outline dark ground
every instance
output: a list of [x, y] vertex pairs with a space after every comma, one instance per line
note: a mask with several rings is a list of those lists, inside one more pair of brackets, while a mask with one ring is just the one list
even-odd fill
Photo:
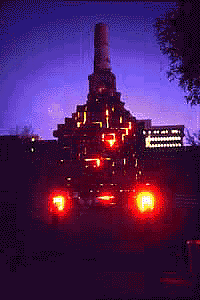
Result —
[[[150, 299], [154, 297], [173, 299], [179, 296], [188, 298], [197, 295], [198, 291], [193, 288], [179, 287], [175, 286], [166, 288], [160, 282], [160, 278], [166, 276], [163, 271], [176, 271], [179, 276], [185, 275], [188, 269], [187, 254], [185, 243], [186, 239], [198, 238], [197, 213], [194, 211], [194, 220], [190, 219], [184, 228], [168, 238], [162, 239], [162, 232], [157, 232], [151, 227], [144, 228], [138, 233], [133, 221], [128, 220], [121, 210], [114, 212], [106, 212], [106, 217], [96, 211], [85, 210], [83, 214], [78, 211], [74, 211], [70, 222], [63, 228], [62, 223], [56, 227], [41, 220], [42, 213], [41, 205], [38, 212], [39, 218], [33, 218], [31, 205], [45, 198], [49, 187], [49, 177], [38, 172], [30, 164], [25, 167], [23, 176], [11, 176], [7, 189], [2, 186], [1, 199], [1, 271], [1, 285], [2, 293], [6, 293], [6, 300], [15, 297], [23, 299], [56, 299], [60, 298], [73, 299], [129, 299]], [[24, 175], [29, 168], [31, 176]], [[171, 226], [165, 225], [165, 230]]]

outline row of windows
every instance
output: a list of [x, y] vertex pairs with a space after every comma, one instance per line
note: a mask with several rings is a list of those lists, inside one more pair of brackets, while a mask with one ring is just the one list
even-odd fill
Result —
[[170, 141], [177, 140], [181, 140], [181, 137], [150, 137], [150, 140], [153, 141]]
[[[159, 133], [164, 134], [168, 134], [169, 132], [169, 130], [151, 130], [147, 131], [143, 130], [143, 134], [147, 134], [145, 133], [152, 134], [161, 134]], [[179, 133], [180, 135], [181, 131], [179, 130], [171, 130], [171, 132], [172, 134]]]
[[181, 147], [181, 144], [179, 143], [175, 143], [177, 144], [151, 144], [147, 146], [152, 148], [156, 147]]

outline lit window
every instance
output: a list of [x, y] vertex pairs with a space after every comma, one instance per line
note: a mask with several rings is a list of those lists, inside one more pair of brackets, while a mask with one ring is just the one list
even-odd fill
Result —
[[112, 165], [113, 167], [115, 164], [115, 162], [113, 162]]
[[124, 157], [124, 161], [123, 159], [124, 162], [124, 166], [126, 163], [126, 159]]
[[102, 141], [104, 142], [108, 142], [110, 145], [111, 148], [116, 141], [115, 137], [115, 133], [111, 133], [109, 134], [102, 134]]
[[163, 147], [163, 144], [159, 145], [162, 147]]
[[146, 143], [146, 147], [150, 147], [150, 136], [149, 136], [145, 138], [145, 143], [146, 141], [145, 145]]
[[146, 132], [147, 131], [143, 130], [143, 134], [146, 134]]
[[131, 126], [131, 122], [129, 122], [129, 129], [131, 129], [132, 125]]
[[96, 166], [99, 167], [100, 165], [100, 159], [96, 158], [98, 159], [85, 159], [85, 161], [96, 161], [96, 165], [93, 166], [96, 167]]
[[159, 134], [159, 130], [158, 129], [157, 134]]
[[80, 112], [78, 112], [78, 119], [80, 116]]
[[148, 131], [148, 134], [151, 134], [151, 131]]
[[114, 112], [114, 107], [112, 107], [112, 111]]
[[84, 115], [84, 119], [83, 124], [85, 124], [86, 120], [86, 114], [87, 114], [85, 110]]
[[122, 115], [120, 118], [120, 123], [122, 123]]
[[122, 134], [122, 141], [124, 141], [124, 138], [126, 134]]
[[106, 117], [106, 127], [109, 128], [109, 124], [108, 117]]
[[81, 123], [82, 122], [77, 122], [77, 127], [80, 127]]
[[178, 133], [178, 130], [171, 130], [172, 133]]
[[155, 134], [158, 132], [155, 130], [152, 132]]

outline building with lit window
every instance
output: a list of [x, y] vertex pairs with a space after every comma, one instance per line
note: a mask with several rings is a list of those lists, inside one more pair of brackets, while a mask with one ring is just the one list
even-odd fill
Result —
[[184, 127], [183, 125], [173, 125], [155, 126], [151, 126], [151, 120], [141, 120], [137, 122], [144, 122], [144, 127], [143, 134], [145, 138], [145, 147], [148, 148], [153, 148], [157, 149], [160, 148], [166, 149], [173, 148], [178, 148], [183, 147]]
[[76, 111], [71, 118], [65, 118], [65, 124], [59, 124], [58, 129], [53, 132], [54, 137], [58, 137], [58, 143], [65, 151], [68, 158], [84, 161], [86, 169], [100, 169], [101, 166], [107, 166], [104, 170], [105, 176], [111, 174], [126, 174], [126, 168], [131, 165], [135, 165], [135, 177], [139, 171], [138, 157], [144, 148], [144, 141], [143, 132], [144, 122], [137, 123], [136, 118], [131, 115], [132, 114], [123, 107], [125, 103], [120, 100], [121, 94], [116, 89], [116, 76], [111, 72], [108, 42], [108, 27], [101, 23], [96, 25], [95, 29], [94, 44], [95, 48], [94, 59], [94, 73], [88, 76], [89, 84], [89, 91], [86, 104], [77, 106]]

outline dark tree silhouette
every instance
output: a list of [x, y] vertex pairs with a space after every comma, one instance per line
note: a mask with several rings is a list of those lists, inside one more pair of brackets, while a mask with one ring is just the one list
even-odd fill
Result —
[[191, 134], [193, 135], [190, 134], [188, 129], [186, 129], [186, 139], [188, 143], [192, 146], [200, 146], [200, 130], [196, 133]]
[[200, 7], [199, 2], [194, 0], [181, 0], [176, 3], [178, 4], [177, 9], [157, 18], [154, 27], [156, 31], [155, 34], [157, 41], [160, 46], [161, 53], [168, 55], [170, 63], [170, 69], [167, 73], [168, 78], [170, 81], [176, 79], [179, 81], [179, 86], [184, 89], [186, 95], [185, 97], [186, 101], [192, 105], [200, 104], [200, 53], [199, 49], [200, 31], [200, 21], [199, 23]]
[[[41, 137], [37, 134], [35, 134], [33, 130], [31, 125], [25, 125], [21, 130], [20, 132], [20, 130], [18, 124], [16, 127], [15, 135], [19, 137], [19, 138], [23, 140], [23, 142], [27, 142], [31, 141], [32, 138], [34, 138], [34, 140], [39, 140], [40, 138]], [[11, 134], [12, 134], [11, 130], [10, 133]]]

